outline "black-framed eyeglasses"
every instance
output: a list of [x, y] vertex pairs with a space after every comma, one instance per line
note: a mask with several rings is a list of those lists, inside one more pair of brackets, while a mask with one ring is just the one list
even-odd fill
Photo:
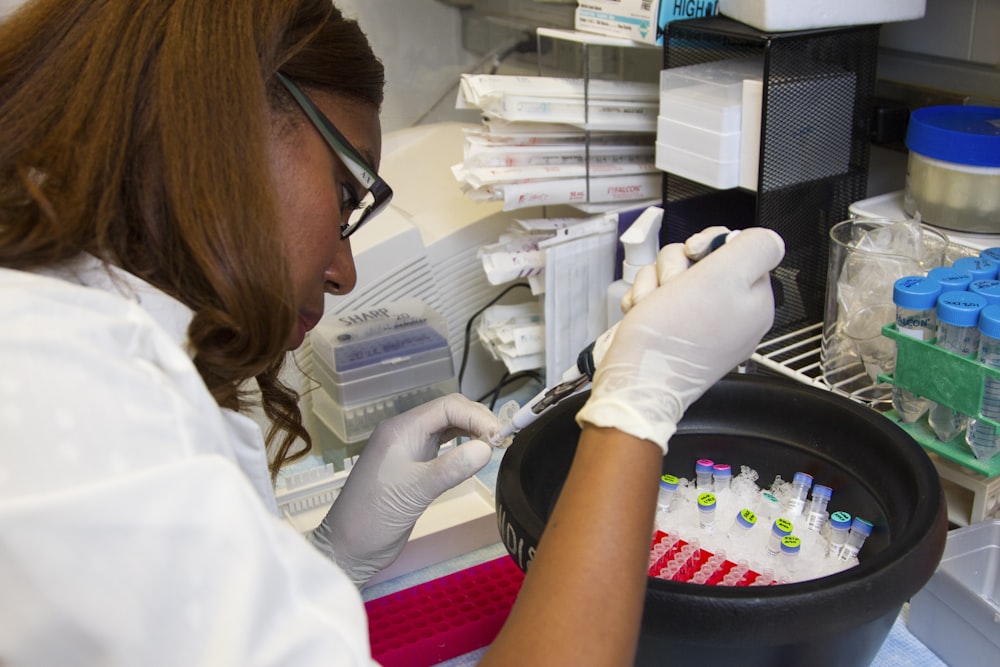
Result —
[[393, 191], [343, 135], [302, 90], [284, 74], [277, 72], [277, 77], [289, 92], [329, 146], [352, 175], [366, 188], [366, 192], [359, 196], [358, 204], [350, 214], [347, 222], [341, 225], [340, 237], [345, 240], [368, 220], [383, 210], [392, 198]]

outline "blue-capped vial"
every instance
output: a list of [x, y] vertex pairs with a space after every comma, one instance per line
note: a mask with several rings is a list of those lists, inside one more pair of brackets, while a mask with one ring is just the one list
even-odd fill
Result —
[[[1000, 305], [989, 305], [981, 312], [978, 324], [980, 334], [979, 349], [977, 358], [980, 363], [990, 368], [1000, 369]], [[1000, 432], [991, 424], [974, 416], [970, 416], [966, 432], [966, 443], [978, 460], [989, 461], [1000, 452]], [[980, 411], [982, 416], [996, 422], [1000, 422], [1000, 382], [987, 374], [984, 383]]]
[[839, 555], [840, 560], [844, 561], [848, 561], [856, 557], [873, 530], [873, 525], [869, 522], [856, 516], [853, 520], [845, 542], [840, 550]]
[[985, 257], [994, 261], [1000, 263], [1000, 247], [991, 247], [981, 251], [979, 257]]
[[696, 463], [695, 471], [696, 475], [696, 487], [698, 490], [711, 491], [713, 488], [713, 474], [714, 462], [710, 459], [698, 459]]
[[987, 257], [980, 256], [978, 257], [964, 257], [953, 262], [952, 267], [961, 271], [969, 273], [972, 277], [973, 281], [987, 279], [996, 279], [999, 266], [997, 262]]
[[[937, 330], [937, 318], [936, 314], [937, 300], [942, 290], [941, 283], [932, 278], [921, 276], [906, 276], [895, 280], [893, 288], [893, 301], [896, 307], [896, 328], [900, 335], [928, 342], [934, 340]], [[928, 411], [930, 401], [894, 384], [892, 390], [892, 403], [900, 420], [905, 423], [914, 423]]]
[[795, 571], [801, 547], [801, 539], [794, 535], [787, 535], [780, 540], [781, 566], [785, 574], [789, 574]]
[[791, 521], [783, 517], [777, 519], [773, 522], [766, 549], [768, 556], [773, 557], [777, 556], [780, 551], [781, 538], [791, 534], [793, 530], [793, 525]]
[[968, 286], [968, 291], [981, 295], [986, 299], [988, 305], [1000, 305], [1000, 280], [994, 279], [986, 279], [982, 280], [975, 280]]
[[736, 515], [732, 525], [729, 530], [727, 537], [731, 540], [737, 541], [742, 540], [757, 523], [757, 517], [755, 513], [748, 508], [742, 508]]
[[[968, 358], [973, 358], [978, 354], [979, 342], [978, 322], [980, 313], [987, 304], [984, 296], [967, 291], [946, 291], [938, 299], [937, 311], [938, 327], [936, 345], [953, 353]], [[932, 403], [928, 411], [928, 421], [938, 440], [942, 442], [949, 442], [961, 434], [966, 428], [968, 417], [948, 406]]]
[[832, 489], [828, 486], [817, 484], [813, 486], [810, 503], [807, 513], [806, 524], [808, 529], [815, 532], [821, 532], [826, 523], [828, 517], [827, 506], [832, 496]]
[[829, 523], [828, 548], [828, 557], [838, 557], [843, 546], [846, 541], [852, 522], [852, 517], [849, 513], [842, 511], [836, 511], [831, 514]]
[[962, 291], [967, 289], [973, 278], [971, 274], [965, 271], [951, 267], [937, 267], [928, 271], [927, 276], [941, 283], [943, 292], [954, 290]]
[[665, 474], [660, 477], [657, 504], [657, 512], [665, 513], [670, 511], [671, 505], [676, 495], [676, 491], [679, 484], [679, 480], [675, 475]]
[[732, 478], [732, 472], [730, 464], [720, 463], [713, 464], [713, 474], [714, 490], [716, 494], [730, 490], [730, 486]]
[[716, 496], [711, 493], [701, 493], [697, 499], [699, 524], [702, 529], [708, 532], [713, 532], [715, 522]]
[[780, 501], [778, 497], [766, 490], [762, 490], [759, 495], [758, 502], [758, 513], [764, 520], [769, 522], [776, 518], [780, 515]]
[[796, 472], [793, 477], [790, 491], [785, 501], [783, 508], [787, 516], [794, 517], [798, 516], [802, 513], [805, 503], [807, 495], [812, 485], [813, 477], [807, 473], [801, 472]]

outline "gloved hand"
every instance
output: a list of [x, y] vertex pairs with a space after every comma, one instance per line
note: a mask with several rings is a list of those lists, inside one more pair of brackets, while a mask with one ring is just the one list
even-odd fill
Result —
[[499, 422], [489, 409], [457, 393], [436, 399], [382, 422], [376, 427], [334, 504], [320, 525], [309, 536], [309, 540], [343, 569], [360, 589], [375, 574], [393, 562], [402, 550], [419, 516], [442, 493], [471, 477], [489, 461], [493, 449], [481, 440], [470, 440], [439, 456], [439, 445], [459, 436], [485, 439], [499, 430]]
[[754, 227], [732, 237], [725, 245], [690, 267], [675, 271], [680, 259], [675, 248], [664, 247], [665, 281], [630, 307], [597, 367], [589, 399], [577, 415], [577, 423], [613, 428], [656, 443], [666, 452], [667, 443], [688, 406], [731, 369], [749, 357], [773, 322], [774, 308], [769, 272], [778, 265], [784, 254], [784, 242], [774, 231]]
[[622, 298], [622, 311], [627, 313], [635, 304], [658, 287], [684, 271], [693, 263], [702, 259], [715, 249], [712, 244], [720, 236], [734, 234], [729, 228], [722, 226], [711, 226], [689, 237], [683, 244], [679, 243], [670, 244], [660, 249], [655, 264], [642, 267], [635, 277], [633, 284]]

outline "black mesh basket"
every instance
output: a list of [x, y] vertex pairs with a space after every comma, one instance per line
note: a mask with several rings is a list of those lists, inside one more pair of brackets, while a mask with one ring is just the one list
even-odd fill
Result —
[[875, 83], [879, 25], [872, 25], [767, 34], [723, 16], [670, 22], [664, 42], [664, 68], [671, 68], [734, 58], [763, 57], [761, 130], [756, 192], [739, 188], [720, 190], [666, 172], [663, 181], [664, 222], [661, 243], [677, 242], [710, 225], [721, 224], [734, 228], [763, 225], [780, 233], [786, 242], [786, 258], [772, 276], [777, 301], [776, 318], [771, 337], [822, 321], [828, 251], [828, 229], [848, 216], [849, 205], [866, 197], [869, 154], [869, 132]]

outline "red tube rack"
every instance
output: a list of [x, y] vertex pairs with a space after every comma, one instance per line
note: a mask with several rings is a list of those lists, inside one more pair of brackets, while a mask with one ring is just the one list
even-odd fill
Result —
[[481, 648], [491, 643], [506, 620], [525, 576], [509, 556], [504, 556], [428, 582], [368, 601], [365, 605], [369, 621], [369, 632], [372, 655], [383, 667], [427, 667]]
[[[657, 530], [653, 537], [650, 553], [650, 563], [648, 571], [649, 576], [662, 579], [668, 579], [660, 573], [682, 548], [689, 543], [681, 539], [674, 539], [663, 531]], [[695, 573], [712, 557], [713, 553], [703, 548], [698, 548], [668, 580], [686, 582], [692, 582]], [[726, 574], [738, 564], [726, 559], [711, 574], [702, 584], [707, 585], [720, 585]], [[753, 570], [747, 569], [746, 573], [733, 585], [738, 586], [748, 586], [752, 584], [764, 584], [757, 581], [761, 575]], [[656, 555], [654, 550], [658, 544], [666, 544], [673, 542], [672, 546], [664, 553]]]

